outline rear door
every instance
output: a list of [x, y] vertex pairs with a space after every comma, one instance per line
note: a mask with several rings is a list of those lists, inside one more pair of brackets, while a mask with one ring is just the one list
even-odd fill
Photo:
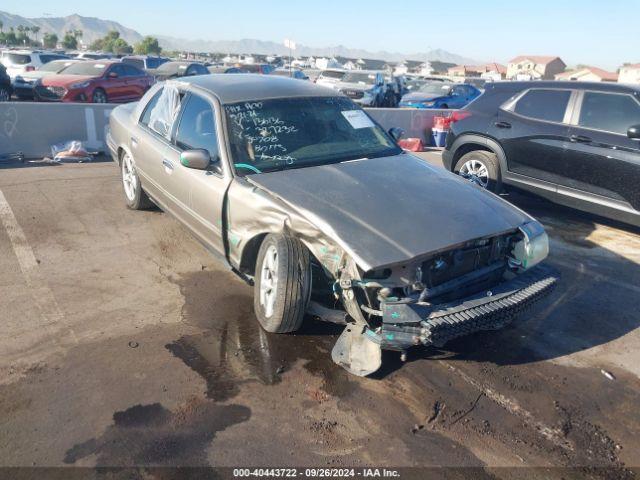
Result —
[[561, 89], [533, 88], [523, 92], [499, 109], [497, 120], [490, 128], [492, 136], [499, 139], [505, 153], [509, 172], [556, 184], [561, 183], [564, 173], [565, 152], [569, 144], [569, 123], [575, 92], [570, 89]]
[[220, 159], [219, 139], [222, 131], [217, 120], [219, 110], [215, 104], [200, 94], [190, 93], [183, 102], [172, 148], [167, 153], [165, 159], [171, 166], [166, 168], [163, 187], [173, 198], [174, 202], [180, 210], [179, 216], [182, 221], [187, 224], [200, 240], [220, 254], [224, 255], [224, 246], [222, 236], [222, 215], [224, 198], [230, 178], [225, 176], [221, 168], [221, 162], [217, 162], [217, 166], [207, 170], [198, 170], [183, 166], [180, 160], [180, 154], [184, 151], [194, 149], [206, 149], [213, 159]]
[[131, 100], [136, 100], [142, 97], [145, 92], [147, 87], [146, 76], [143, 71], [131, 65], [125, 64], [121, 65], [121, 67], [124, 72], [126, 95], [126, 99]]
[[563, 173], [563, 186], [617, 201], [631, 204], [635, 210], [640, 210], [640, 140], [631, 139], [626, 135], [630, 126], [640, 125], [640, 101], [631, 94], [594, 91], [580, 91], [578, 99], [578, 105], [573, 116], [570, 131], [571, 144], [567, 152], [566, 169]]

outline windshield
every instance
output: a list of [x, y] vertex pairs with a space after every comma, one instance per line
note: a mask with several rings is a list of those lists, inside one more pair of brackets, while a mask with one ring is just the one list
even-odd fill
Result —
[[238, 174], [243, 175], [334, 163], [355, 159], [394, 155], [403, 152], [389, 136], [349, 99], [340, 97], [314, 97], [310, 98], [292, 98], [238, 103], [225, 106], [233, 161]]
[[342, 81], [346, 83], [360, 83], [368, 85], [372, 85], [375, 83], [376, 75], [367, 73], [350, 72], [350, 73], [345, 74]]
[[79, 62], [69, 66], [63, 73], [71, 75], [79, 75], [92, 76], [96, 77], [102, 75], [108, 66], [108, 63], [94, 62]]
[[443, 96], [448, 95], [452, 87], [452, 86], [448, 84], [436, 83], [428, 83], [419, 88], [418, 92], [434, 95], [438, 95]]

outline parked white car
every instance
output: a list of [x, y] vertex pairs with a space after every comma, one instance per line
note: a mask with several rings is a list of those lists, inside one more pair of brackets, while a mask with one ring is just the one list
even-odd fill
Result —
[[347, 72], [342, 69], [327, 69], [322, 71], [315, 81], [316, 84], [330, 88], [334, 88], [337, 83], [339, 83]]
[[0, 61], [6, 68], [9, 75], [12, 80], [18, 75], [27, 72], [35, 71], [39, 67], [51, 61], [68, 58], [60, 54], [50, 52], [35, 50], [7, 50], [2, 52], [2, 56], [0, 57]]

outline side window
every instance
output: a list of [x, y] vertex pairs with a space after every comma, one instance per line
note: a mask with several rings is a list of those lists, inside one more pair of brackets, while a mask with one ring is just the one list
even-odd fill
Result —
[[124, 75], [128, 77], [135, 77], [140, 76], [144, 73], [141, 70], [131, 65], [124, 64], [120, 67], [124, 70]]
[[564, 118], [567, 106], [572, 92], [568, 90], [544, 90], [529, 90], [523, 97], [519, 99], [515, 107], [515, 113], [528, 117], [536, 119], [554, 122], [562, 122]]
[[627, 131], [631, 126], [640, 124], [640, 104], [629, 95], [610, 94], [593, 92], [585, 92], [580, 113], [579, 122], [579, 126], [626, 135]]
[[164, 89], [160, 88], [147, 104], [140, 119], [140, 123], [150, 128], [151, 113], [153, 109], [157, 104], [160, 97]]
[[198, 96], [192, 94], [188, 99], [183, 111], [176, 135], [175, 143], [177, 147], [184, 150], [193, 149], [206, 149], [212, 157], [218, 156], [218, 144], [215, 126], [214, 112], [209, 102]]
[[107, 74], [108, 76], [112, 73], [117, 73], [118, 77], [122, 77], [126, 76], [122, 65], [113, 65], [109, 70]]

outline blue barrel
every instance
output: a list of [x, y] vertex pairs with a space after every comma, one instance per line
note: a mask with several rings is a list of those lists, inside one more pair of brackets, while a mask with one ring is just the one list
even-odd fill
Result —
[[448, 132], [448, 131], [443, 130], [439, 130], [433, 129], [431, 135], [432, 145], [436, 147], [444, 147], [446, 143], [446, 139]]

